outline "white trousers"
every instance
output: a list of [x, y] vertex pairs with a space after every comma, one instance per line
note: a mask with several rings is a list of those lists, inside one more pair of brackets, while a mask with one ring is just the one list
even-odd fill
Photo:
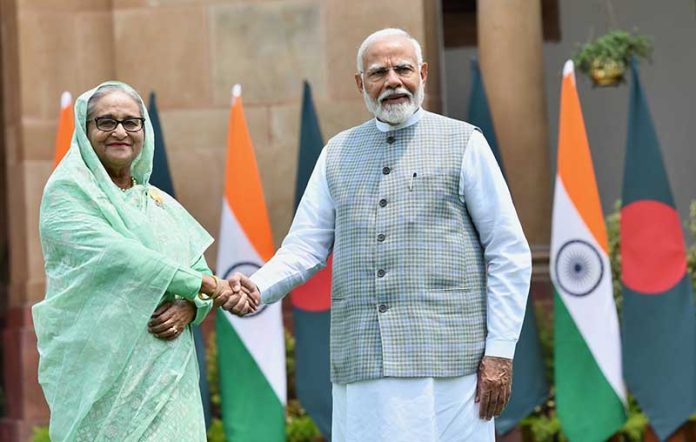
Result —
[[476, 374], [453, 378], [389, 378], [346, 384], [333, 384], [332, 442], [495, 442], [494, 420], [484, 421], [479, 418], [479, 406], [475, 402]]

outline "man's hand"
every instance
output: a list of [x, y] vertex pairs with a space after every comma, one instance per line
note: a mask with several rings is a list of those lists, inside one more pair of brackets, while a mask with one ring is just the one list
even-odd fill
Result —
[[481, 419], [489, 420], [500, 415], [509, 401], [511, 393], [512, 377], [512, 359], [488, 356], [484, 356], [479, 366], [477, 377], [477, 386], [475, 402], [479, 403], [480, 413]]
[[260, 296], [260, 292], [257, 286], [248, 277], [241, 273], [236, 272], [228, 281], [233, 291], [242, 291], [246, 293], [255, 312], [260, 304], [261, 299]]
[[176, 338], [184, 331], [186, 326], [194, 319], [196, 310], [194, 305], [190, 302], [185, 300], [177, 300], [165, 303], [158, 307], [152, 315], [151, 319], [148, 323], [148, 330], [158, 338], [165, 340], [172, 340]]
[[228, 280], [221, 280], [220, 282], [223, 286], [222, 293], [215, 299], [214, 304], [239, 316], [243, 316], [256, 311], [260, 302], [260, 296], [257, 286], [241, 273], [236, 273]]

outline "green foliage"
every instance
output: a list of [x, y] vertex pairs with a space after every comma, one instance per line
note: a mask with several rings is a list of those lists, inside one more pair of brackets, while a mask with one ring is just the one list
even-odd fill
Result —
[[215, 416], [220, 416], [220, 406], [221, 402], [219, 382], [218, 357], [217, 354], [216, 335], [214, 331], [210, 334], [206, 348], [206, 352], [205, 356], [206, 360], [206, 372], [212, 408], [212, 414]]
[[547, 405], [544, 412], [539, 411], [522, 420], [520, 423], [524, 433], [528, 434], [532, 441], [547, 441], [568, 442], [567, 437], [562, 433], [560, 423], [554, 410]]
[[616, 200], [614, 207], [614, 211], [607, 216], [606, 221], [609, 251], [609, 257], [611, 268], [613, 292], [619, 318], [621, 317], [622, 305], [621, 267], [620, 240], [620, 218], [621, 200]]
[[632, 442], [638, 442], [643, 440], [643, 436], [649, 422], [645, 414], [640, 409], [634, 397], [629, 394], [628, 401], [628, 408], [627, 419], [620, 431], [620, 433], [624, 436], [625, 440]]
[[554, 371], [553, 348], [554, 344], [553, 337], [553, 327], [547, 313], [541, 305], [536, 305], [535, 310], [537, 322], [537, 329], [543, 356], [545, 372], [545, 376], [550, 385], [553, 385], [554, 377]]
[[286, 357], [286, 371], [288, 394], [288, 398], [296, 398], [295, 383], [295, 340], [292, 334], [286, 329], [284, 333]]
[[221, 418], [212, 418], [210, 427], [207, 432], [207, 442], [226, 442], [223, 424]]
[[32, 442], [50, 442], [49, 429], [45, 426], [40, 426], [32, 428]]
[[687, 253], [687, 262], [688, 270], [691, 275], [692, 279], [692, 287], [696, 288], [696, 201], [692, 201], [690, 208], [690, 214], [689, 219], [687, 222], [687, 227], [689, 232], [691, 236], [692, 245], [688, 248]]
[[651, 40], [645, 36], [637, 35], [621, 30], [615, 30], [604, 35], [579, 47], [578, 51], [574, 54], [573, 59], [581, 72], [588, 74], [598, 65], [604, 65], [608, 63], [613, 63], [624, 67], [627, 66], [632, 56], [640, 58], [649, 58], [652, 52], [653, 48]]
[[293, 399], [288, 402], [286, 428], [287, 442], [310, 442], [322, 440], [321, 434], [315, 424], [302, 408], [296, 399]]

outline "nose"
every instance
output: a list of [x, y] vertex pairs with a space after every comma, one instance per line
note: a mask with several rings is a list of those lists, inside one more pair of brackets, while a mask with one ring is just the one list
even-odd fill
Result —
[[385, 83], [386, 87], [394, 89], [399, 87], [403, 84], [402, 83], [400, 76], [396, 73], [394, 69], [389, 69], [386, 76]]
[[127, 136], [127, 132], [123, 126], [123, 124], [119, 122], [116, 127], [112, 132], [111, 135], [112, 135], [118, 138], [124, 138]]

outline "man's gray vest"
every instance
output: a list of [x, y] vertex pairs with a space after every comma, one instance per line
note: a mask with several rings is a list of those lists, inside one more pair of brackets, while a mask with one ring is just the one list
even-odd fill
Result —
[[329, 190], [336, 209], [331, 318], [331, 377], [333, 382], [342, 384], [384, 377], [453, 377], [474, 373], [483, 354], [486, 332], [486, 282], [484, 258], [478, 235], [466, 207], [458, 196], [463, 155], [474, 126], [426, 112], [418, 123], [402, 129], [385, 133], [380, 131], [373, 120], [338, 134], [328, 143], [326, 171]]

